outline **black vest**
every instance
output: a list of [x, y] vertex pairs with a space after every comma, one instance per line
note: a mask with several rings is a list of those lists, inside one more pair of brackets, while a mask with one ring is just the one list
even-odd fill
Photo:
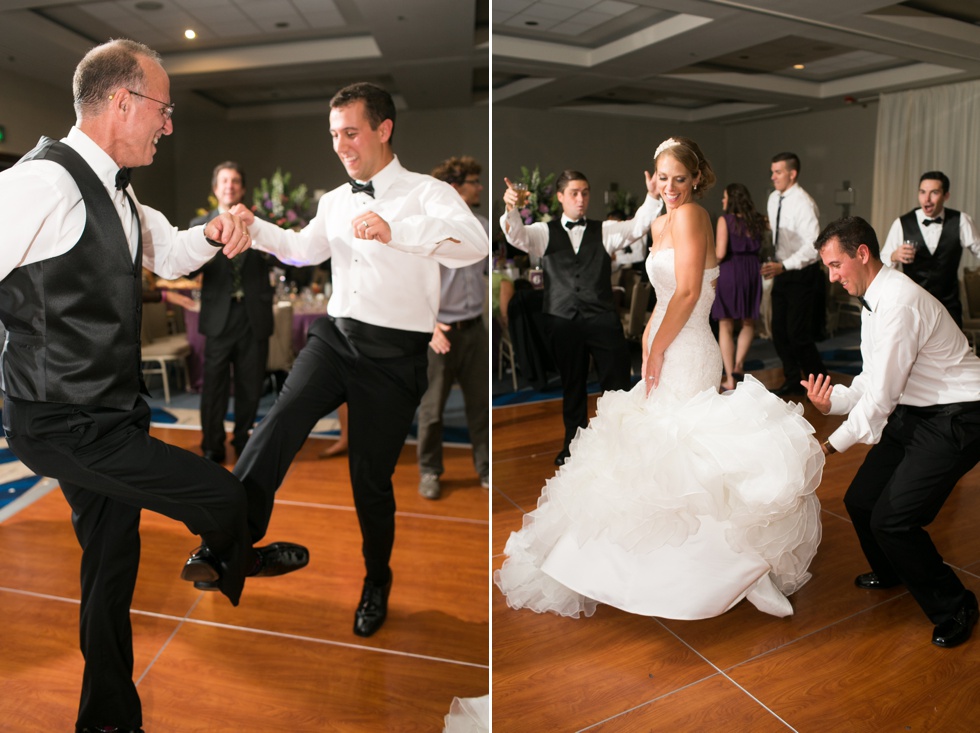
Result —
[[935, 253], [930, 254], [925, 244], [914, 210], [900, 217], [904, 240], [913, 242], [917, 245], [914, 262], [902, 265], [904, 273], [942, 302], [958, 324], [962, 324], [962, 309], [958, 276], [958, 269], [962, 254], [962, 245], [960, 237], [960, 212], [944, 207], [942, 230]]
[[7, 396], [24, 400], [91, 405], [120, 409], [132, 409], [141, 390], [140, 351], [142, 241], [140, 236], [135, 263], [114, 204], [102, 183], [81, 156], [68, 145], [43, 137], [35, 148], [20, 160], [50, 160], [63, 166], [74, 179], [82, 196], [86, 212], [85, 226], [78, 242], [65, 254], [16, 268], [0, 284], [0, 318], [7, 331], [2, 356], [2, 389]]
[[577, 316], [592, 317], [607, 311], [615, 311], [611, 282], [611, 258], [603, 246], [601, 221], [587, 221], [579, 253], [575, 253], [567, 230], [559, 218], [549, 221], [549, 240], [542, 262], [544, 273], [544, 313], [570, 319]]

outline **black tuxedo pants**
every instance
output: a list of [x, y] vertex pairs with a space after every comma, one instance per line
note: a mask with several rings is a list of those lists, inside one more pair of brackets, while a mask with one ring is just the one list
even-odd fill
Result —
[[218, 334], [206, 337], [201, 404], [202, 438], [202, 450], [224, 456], [226, 436], [224, 422], [228, 407], [233, 373], [234, 383], [234, 420], [233, 445], [238, 456], [242, 453], [256, 418], [264, 380], [269, 347], [268, 338], [256, 338], [249, 323], [246, 303], [232, 301], [225, 328]]
[[980, 461], [980, 403], [960, 403], [959, 405], [918, 408], [899, 405], [889, 419], [878, 444], [872, 447], [847, 491], [844, 501], [871, 569], [886, 581], [902, 581], [933, 623], [938, 624], [950, 618], [965, 599], [965, 588], [951, 568], [947, 566], [925, 529], [935, 518], [960, 478]]
[[33, 472], [58, 480], [72, 511], [73, 527], [82, 550], [81, 571], [80, 643], [85, 662], [77, 726], [112, 726], [134, 730], [142, 725], [140, 701], [133, 680], [133, 656], [130, 611], [140, 558], [140, 514], [143, 507], [182, 522], [217, 554], [227, 569], [220, 589], [237, 605], [243, 584], [250, 542], [247, 534], [245, 494], [237, 479], [220, 466], [149, 436], [150, 410], [142, 398], [129, 410], [5, 399], [2, 419], [10, 448]]
[[771, 326], [774, 346], [781, 361], [786, 380], [795, 385], [801, 378], [811, 374], [826, 374], [826, 370], [816, 346], [816, 342], [823, 327], [825, 302], [825, 287], [824, 278], [819, 262], [799, 270], [789, 270], [775, 277], [771, 293], [772, 309], [772, 319]]
[[579, 427], [586, 427], [588, 423], [588, 401], [587, 386], [590, 356], [594, 361], [600, 384], [603, 390], [629, 390], [631, 369], [629, 350], [620, 321], [616, 313], [609, 311], [593, 317], [569, 319], [548, 315], [547, 320], [550, 343], [561, 379], [563, 394], [564, 447], [568, 446]]
[[396, 507], [391, 478], [426, 385], [428, 335], [422, 334], [413, 354], [403, 348], [401, 356], [371, 357], [371, 344], [355, 345], [329, 317], [314, 322], [307, 344], [299, 354], [277, 400], [267, 416], [258, 424], [233, 472], [240, 477], [248, 495], [248, 513], [253, 542], [260, 540], [267, 531], [275, 495], [293, 459], [317, 421], [346, 402], [349, 408], [348, 455], [354, 502], [362, 536], [362, 551], [369, 580], [382, 585], [390, 578], [389, 562], [394, 540]]

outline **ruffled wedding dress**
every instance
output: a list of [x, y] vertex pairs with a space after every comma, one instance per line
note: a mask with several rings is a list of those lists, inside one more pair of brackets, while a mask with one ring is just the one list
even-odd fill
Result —
[[[688, 322], [666, 352], [659, 387], [647, 398], [642, 381], [628, 392], [612, 391], [600, 396], [596, 418], [572, 440], [570, 459], [544, 487], [536, 509], [525, 516], [522, 530], [511, 534], [504, 550], [508, 557], [494, 578], [511, 607], [570, 616], [591, 615], [600, 602], [637, 614], [695, 620], [722, 614], [745, 597], [761, 610], [780, 617], [793, 614], [787, 597], [809, 580], [808, 567], [821, 540], [820, 507], [816, 493], [825, 459], [800, 406], [781, 401], [750, 375], [732, 392], [717, 394], [723, 364], [708, 322], [718, 269], [705, 271], [700, 298]], [[676, 286], [673, 249], [649, 256], [647, 266], [658, 300], [651, 335], [657, 329]]]

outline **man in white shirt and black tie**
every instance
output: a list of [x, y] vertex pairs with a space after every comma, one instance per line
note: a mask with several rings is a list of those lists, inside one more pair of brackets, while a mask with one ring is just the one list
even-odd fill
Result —
[[848, 414], [847, 418], [823, 445], [825, 455], [845, 451], [857, 442], [873, 445], [843, 498], [871, 570], [855, 578], [857, 587], [873, 591], [904, 584], [934, 625], [932, 642], [940, 647], [952, 647], [967, 641], [978, 618], [977, 598], [944, 562], [925, 529], [933, 521], [959, 479], [980, 462], [980, 361], [942, 304], [905, 275], [882, 264], [876, 234], [865, 220], [850, 216], [830, 224], [818, 237], [816, 246], [833, 282], [840, 282], [849, 294], [862, 299], [861, 349], [864, 367], [849, 387], [832, 384], [827, 376], [810, 377], [803, 383], [810, 401], [824, 414]]
[[794, 153], [786, 152], [772, 157], [771, 178], [774, 189], [768, 200], [767, 210], [773, 234], [775, 261], [763, 263], [761, 273], [764, 278], [774, 278], [771, 294], [772, 306], [772, 332], [773, 344], [782, 363], [785, 381], [773, 391], [780, 396], [803, 394], [798, 382], [801, 376], [824, 374], [826, 370], [816, 346], [824, 322], [825, 286], [818, 258], [812, 246], [819, 232], [819, 211], [813, 199], [798, 183], [800, 160]]
[[590, 356], [594, 361], [602, 390], [629, 390], [631, 370], [629, 350], [614, 303], [611, 282], [611, 255], [644, 237], [662, 208], [653, 178], [646, 172], [647, 197], [631, 221], [592, 221], [585, 218], [590, 198], [590, 186], [584, 174], [566, 169], [556, 181], [557, 197], [563, 208], [561, 219], [524, 225], [518, 206], [518, 193], [505, 178], [508, 187], [504, 195], [506, 210], [499, 223], [508, 242], [541, 261], [544, 272], [544, 311], [548, 324], [550, 344], [561, 379], [563, 395], [564, 442], [554, 462], [561, 466], [569, 454], [569, 445], [579, 428], [587, 425], [587, 384]]
[[974, 222], [968, 214], [944, 207], [950, 195], [948, 177], [940, 171], [928, 171], [920, 177], [918, 193], [919, 208], [905, 214], [894, 221], [885, 240], [881, 255], [882, 262], [889, 267], [901, 265], [904, 272], [943, 303], [957, 324], [962, 327], [962, 311], [958, 271], [963, 249], [969, 248], [975, 256], [980, 257], [980, 235]]
[[265, 535], [278, 487], [317, 420], [348, 403], [349, 461], [355, 507], [361, 528], [366, 575], [352, 630], [361, 637], [374, 634], [386, 619], [392, 576], [389, 564], [394, 541], [395, 509], [392, 475], [427, 383], [428, 346], [435, 328], [439, 306], [441, 278], [439, 264], [457, 268], [482, 260], [489, 254], [489, 237], [468, 206], [450, 184], [404, 169], [391, 148], [397, 110], [389, 93], [371, 83], [356, 83], [339, 90], [331, 100], [330, 129], [334, 149], [351, 180], [321, 197], [315, 218], [300, 232], [287, 231], [255, 218], [243, 204], [233, 209], [249, 226], [256, 249], [268, 251], [287, 264], [315, 264], [330, 259], [333, 289], [326, 317], [315, 321], [273, 408], [255, 430], [234, 469], [248, 493], [250, 530], [254, 539]]

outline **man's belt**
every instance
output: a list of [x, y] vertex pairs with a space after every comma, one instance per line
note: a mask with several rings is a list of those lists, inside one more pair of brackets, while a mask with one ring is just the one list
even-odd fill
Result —
[[450, 323], [448, 325], [454, 330], [466, 330], [476, 325], [482, 321], [482, 316], [478, 316], [473, 318]]

